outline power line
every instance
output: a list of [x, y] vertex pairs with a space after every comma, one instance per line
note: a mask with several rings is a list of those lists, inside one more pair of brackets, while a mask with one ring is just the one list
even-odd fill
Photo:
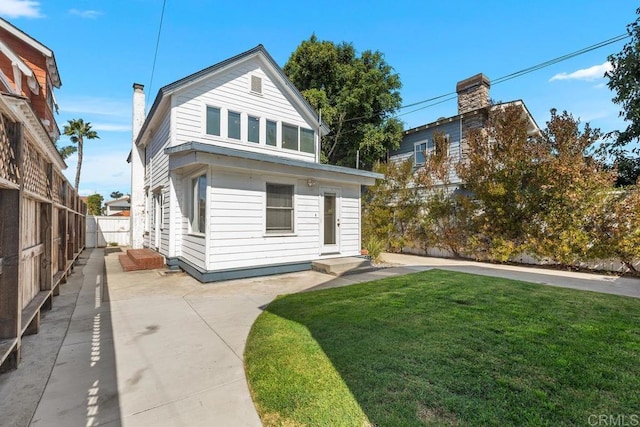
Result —
[[[586, 53], [628, 38], [630, 34], [622, 34], [611, 38], [581, 49], [532, 66], [497, 78], [491, 81], [492, 86], [499, 84], [504, 82], [527, 74]], [[399, 107], [399, 109], [403, 109], [437, 100], [452, 95], [456, 95], [455, 91], [446, 94], [416, 102]], [[405, 113], [399, 114], [394, 117], [397, 117], [415, 112], [457, 98], [454, 96]]]
[[149, 86], [149, 93], [151, 93], [152, 86], [155, 69], [158, 52], [161, 33], [163, 22], [164, 14], [165, 12], [166, 0], [163, 0], [163, 2], [160, 20], [156, 43], [154, 55], [152, 68]]

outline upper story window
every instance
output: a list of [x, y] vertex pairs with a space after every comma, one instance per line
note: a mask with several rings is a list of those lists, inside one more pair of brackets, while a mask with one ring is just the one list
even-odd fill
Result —
[[241, 138], [240, 130], [241, 126], [241, 117], [240, 113], [228, 111], [228, 138], [237, 139]]
[[282, 123], [282, 148], [293, 150], [298, 150], [298, 127]]
[[210, 135], [220, 136], [220, 109], [218, 108], [208, 106], [206, 112], [206, 133]]
[[315, 152], [314, 136], [314, 132], [310, 129], [300, 128], [300, 151], [311, 153]]
[[[419, 142], [414, 144], [414, 165], [420, 165], [425, 163], [425, 154], [428, 155], [433, 152], [437, 153], [438, 147], [434, 138], [431, 138], [424, 142]], [[448, 134], [444, 136], [445, 149], [448, 150], [449, 138]]]
[[277, 146], [277, 123], [274, 121], [267, 120], [266, 123], [266, 144], [272, 146]]
[[247, 137], [249, 142], [260, 143], [260, 119], [257, 117], [249, 116], [247, 124]]
[[282, 125], [282, 148], [310, 153], [315, 153], [314, 133], [311, 129], [301, 128], [297, 126], [284, 123]]
[[[240, 142], [257, 144], [280, 148], [303, 153], [314, 154], [316, 149], [315, 138], [316, 134], [312, 129], [248, 114], [211, 106], [206, 106], [205, 130], [206, 135], [217, 136]], [[226, 128], [224, 125], [226, 120]]]

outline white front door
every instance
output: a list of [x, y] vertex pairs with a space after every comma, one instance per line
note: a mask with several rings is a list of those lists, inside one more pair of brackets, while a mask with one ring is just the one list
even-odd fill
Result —
[[321, 252], [324, 254], [340, 252], [340, 204], [341, 200], [340, 189], [336, 188], [321, 188], [321, 238], [322, 248]]

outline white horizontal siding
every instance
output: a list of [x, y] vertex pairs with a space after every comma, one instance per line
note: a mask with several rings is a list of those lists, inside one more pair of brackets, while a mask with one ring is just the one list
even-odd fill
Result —
[[[210, 236], [210, 255], [209, 270], [249, 267], [282, 263], [309, 261], [318, 258], [320, 250], [319, 244], [318, 187], [308, 187], [306, 181], [289, 178], [278, 178], [218, 171], [214, 168], [212, 179], [209, 226]], [[268, 235], [265, 230], [265, 191], [267, 182], [293, 184], [295, 189], [294, 202], [295, 230], [293, 235]]]
[[[246, 119], [248, 115], [278, 122], [283, 122], [315, 130], [317, 125], [313, 123], [308, 123], [273, 82], [270, 75], [265, 72], [259, 59], [254, 58], [236, 65], [222, 74], [216, 75], [193, 86], [185, 88], [175, 93], [175, 135], [174, 144], [196, 141], [218, 145], [310, 161], [314, 161], [314, 155], [288, 150], [278, 149], [265, 145], [264, 134], [261, 134], [261, 144], [247, 142]], [[222, 109], [221, 122], [221, 138], [205, 134], [205, 114], [207, 105]], [[227, 139], [227, 110], [242, 113], [241, 140]], [[262, 77], [263, 95], [252, 94], [249, 89], [251, 75]], [[264, 129], [264, 122], [260, 125]]]
[[206, 240], [205, 237], [191, 235], [189, 234], [182, 235], [181, 256], [192, 264], [203, 269], [206, 268], [205, 257], [205, 250], [206, 252], [205, 244]]
[[[170, 231], [169, 222], [170, 196], [169, 187], [168, 156], [164, 154], [163, 150], [169, 145], [170, 139], [170, 112], [167, 111], [157, 129], [153, 133], [147, 151], [149, 158], [147, 165], [147, 169], [148, 179], [147, 184], [152, 192], [159, 188], [164, 197], [163, 210], [163, 219], [164, 227], [157, 231], [161, 233], [159, 252], [167, 256], [169, 255], [169, 247]], [[154, 247], [156, 240], [156, 226], [155, 222], [149, 222], [149, 243]], [[151, 221], [152, 213], [148, 211], [147, 216], [147, 221]], [[153, 209], [153, 203], [150, 203], [149, 209]]]
[[342, 195], [340, 211], [340, 228], [339, 226], [341, 253], [347, 255], [355, 255], [360, 253], [361, 246], [360, 237], [360, 190], [359, 186], [345, 186], [342, 191]]

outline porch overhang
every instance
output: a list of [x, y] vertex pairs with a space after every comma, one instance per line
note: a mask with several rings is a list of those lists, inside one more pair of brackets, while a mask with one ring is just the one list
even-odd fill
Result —
[[384, 175], [380, 173], [332, 165], [321, 164], [294, 159], [219, 146], [192, 141], [177, 146], [166, 148], [163, 152], [169, 156], [169, 170], [178, 171], [198, 165], [210, 164], [218, 167], [240, 169], [247, 171], [259, 171], [271, 174], [275, 173], [289, 175], [295, 175], [306, 178], [327, 179], [363, 185], [374, 185], [377, 179], [383, 179]]

